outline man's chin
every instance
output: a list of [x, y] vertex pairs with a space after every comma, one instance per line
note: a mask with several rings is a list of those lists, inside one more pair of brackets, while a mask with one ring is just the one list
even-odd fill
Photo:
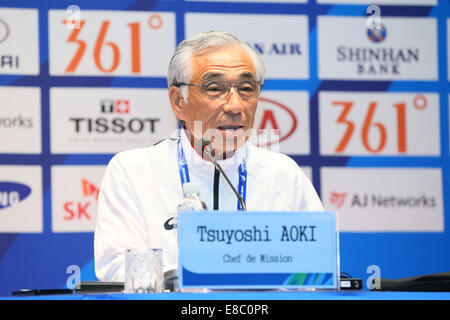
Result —
[[214, 156], [217, 160], [232, 157], [235, 151], [245, 145], [246, 141], [247, 141], [247, 137], [243, 136], [232, 136], [228, 135], [222, 139], [216, 139], [212, 142], [212, 146], [214, 151]]

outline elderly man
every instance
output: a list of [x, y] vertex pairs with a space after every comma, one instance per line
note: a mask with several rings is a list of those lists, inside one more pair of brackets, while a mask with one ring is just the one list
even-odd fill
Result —
[[95, 231], [95, 264], [97, 278], [102, 281], [124, 281], [124, 251], [128, 248], [162, 248], [164, 271], [176, 268], [176, 257], [172, 254], [176, 249], [175, 230], [171, 221], [183, 196], [183, 184], [190, 181], [198, 183], [201, 188], [201, 196], [210, 210], [238, 211], [242, 209], [232, 190], [202, 151], [201, 141], [206, 138], [212, 142], [212, 154], [222, 166], [231, 183], [238, 187], [248, 211], [323, 211], [322, 204], [313, 186], [295, 162], [287, 156], [259, 148], [248, 142], [248, 131], [253, 127], [258, 98], [264, 79], [264, 65], [258, 54], [250, 47], [232, 35], [222, 32], [205, 32], [181, 42], [171, 60], [168, 75], [169, 99], [174, 113], [183, 125], [177, 139], [169, 139], [150, 147], [121, 152], [110, 161], [103, 180], [99, 197], [97, 223]]

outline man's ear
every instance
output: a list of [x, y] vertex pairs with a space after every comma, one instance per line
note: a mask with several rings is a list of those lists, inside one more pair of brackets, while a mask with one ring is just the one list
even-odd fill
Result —
[[179, 87], [173, 86], [172, 85], [169, 89], [169, 101], [170, 101], [173, 112], [178, 119], [181, 120], [185, 120], [184, 113], [185, 108], [186, 104], [184, 100], [183, 96]]

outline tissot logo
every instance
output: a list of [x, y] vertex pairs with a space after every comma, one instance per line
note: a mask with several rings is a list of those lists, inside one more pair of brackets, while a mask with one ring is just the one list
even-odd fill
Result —
[[380, 28], [379, 29], [375, 28], [367, 28], [367, 35], [370, 41], [375, 43], [379, 43], [383, 41], [385, 39], [386, 35], [386, 29], [384, 25], [382, 24], [380, 24]]
[[127, 99], [119, 99], [115, 100], [109, 99], [104, 99], [100, 101], [101, 107], [101, 112], [104, 113], [109, 113], [128, 114], [130, 111], [130, 101]]
[[72, 117], [68, 120], [73, 124], [75, 133], [110, 133], [119, 134], [127, 132], [135, 134], [146, 133], [154, 133], [156, 129], [156, 124], [162, 119], [158, 118], [140, 118], [131, 116], [132, 107], [129, 99], [101, 99], [99, 104], [100, 106], [99, 110], [102, 116], [96, 117]]
[[176, 122], [172, 112], [167, 106], [167, 89], [137, 88], [98, 88], [50, 88], [50, 95], [51, 147], [52, 153], [115, 153], [128, 149], [148, 146], [168, 137], [176, 127]]
[[10, 182], [0, 182], [0, 210], [5, 208], [12, 207], [19, 203], [25, 199], [29, 196], [31, 192], [31, 188], [28, 186], [20, 183]]
[[4, 22], [1, 18], [0, 21], [0, 44], [6, 40], [8, 38], [9, 34], [9, 28], [5, 21]]

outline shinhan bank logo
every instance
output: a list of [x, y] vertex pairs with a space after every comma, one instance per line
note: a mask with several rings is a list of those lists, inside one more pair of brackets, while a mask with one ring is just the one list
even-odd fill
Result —
[[367, 35], [370, 41], [374, 43], [379, 43], [383, 41], [386, 37], [386, 29], [384, 25], [382, 24], [379, 25], [380, 28], [367, 28]]

